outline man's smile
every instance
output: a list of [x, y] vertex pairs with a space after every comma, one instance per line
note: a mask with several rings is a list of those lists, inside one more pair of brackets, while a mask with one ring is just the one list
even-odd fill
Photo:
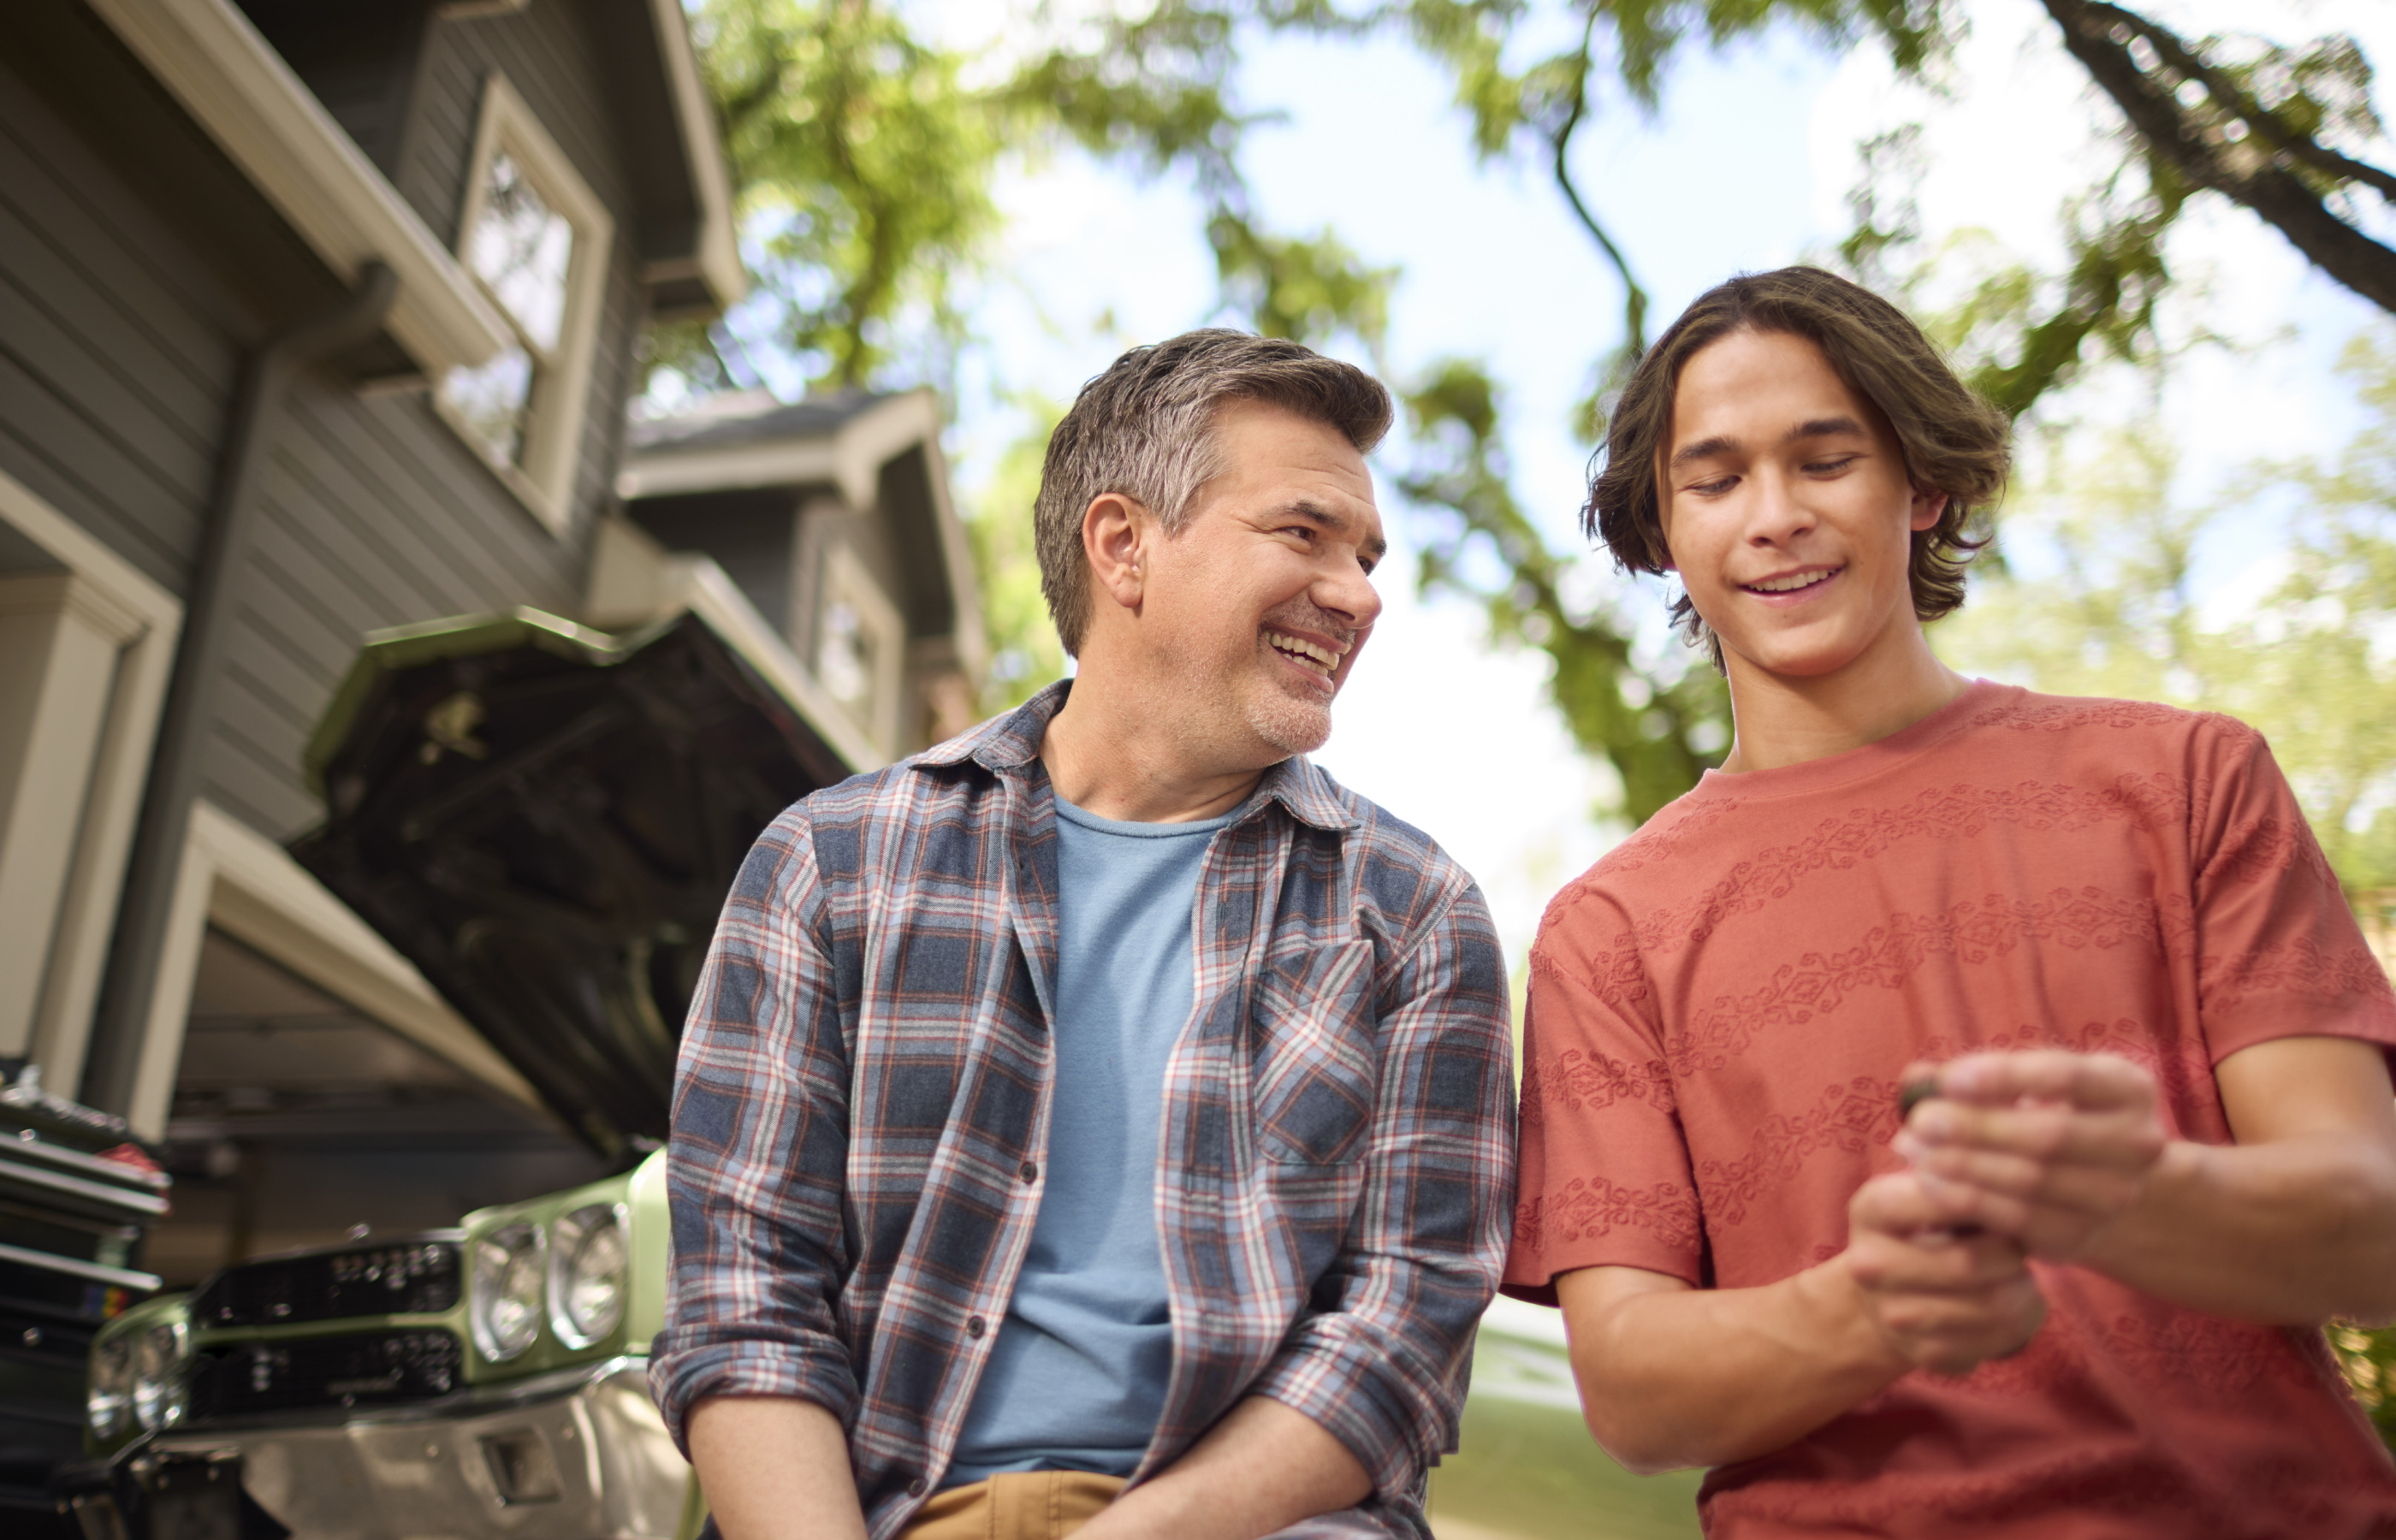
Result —
[[1335, 647], [1273, 629], [1265, 629], [1263, 637], [1268, 645], [1288, 661], [1316, 675], [1327, 685], [1339, 664], [1342, 655], [1349, 649], [1345, 646]]

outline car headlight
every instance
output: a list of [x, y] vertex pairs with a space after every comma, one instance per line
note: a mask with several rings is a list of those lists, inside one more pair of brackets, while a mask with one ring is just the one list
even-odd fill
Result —
[[508, 1225], [480, 1239], [474, 1243], [471, 1320], [476, 1346], [486, 1358], [499, 1362], [513, 1359], [528, 1349], [537, 1338], [542, 1311], [543, 1281], [543, 1251], [541, 1231], [530, 1223]]
[[623, 1315], [629, 1258], [622, 1207], [615, 1204], [598, 1203], [578, 1208], [552, 1226], [549, 1284], [552, 1329], [560, 1341], [571, 1349], [586, 1348], [613, 1330]]
[[141, 1332], [133, 1348], [130, 1401], [134, 1422], [146, 1432], [179, 1424], [187, 1407], [184, 1369], [189, 1347], [188, 1326], [181, 1320], [157, 1323]]
[[96, 1346], [89, 1361], [87, 1397], [87, 1424], [94, 1438], [106, 1443], [126, 1431], [130, 1409], [136, 1336], [127, 1331], [104, 1339]]

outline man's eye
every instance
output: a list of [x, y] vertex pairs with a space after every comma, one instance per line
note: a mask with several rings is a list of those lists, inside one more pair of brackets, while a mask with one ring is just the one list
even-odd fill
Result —
[[1830, 474], [1842, 471], [1852, 466], [1860, 456], [1849, 455], [1828, 459], [1814, 461], [1804, 467], [1808, 473], [1818, 474]]
[[1715, 496], [1727, 491], [1736, 484], [1737, 478], [1734, 476], [1724, 476], [1709, 481], [1690, 485], [1688, 490], [1705, 496]]

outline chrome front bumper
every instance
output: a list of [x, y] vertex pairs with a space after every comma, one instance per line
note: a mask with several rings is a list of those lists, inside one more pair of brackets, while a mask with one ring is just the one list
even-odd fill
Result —
[[153, 1540], [153, 1531], [182, 1525], [148, 1522], [154, 1493], [195, 1491], [193, 1472], [238, 1470], [241, 1492], [295, 1540], [675, 1540], [691, 1493], [690, 1467], [676, 1450], [647, 1394], [645, 1358], [620, 1358], [426, 1408], [357, 1413], [339, 1422], [166, 1430], [112, 1460], [107, 1489], [73, 1500], [88, 1540]]

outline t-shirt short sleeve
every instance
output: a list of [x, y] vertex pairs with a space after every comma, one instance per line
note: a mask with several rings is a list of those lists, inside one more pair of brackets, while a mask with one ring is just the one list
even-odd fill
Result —
[[1525, 1016], [1519, 1201], [1503, 1289], [1516, 1297], [1553, 1305], [1556, 1274], [1592, 1266], [1626, 1266], [1701, 1281], [1700, 1210], [1658, 1039], [1655, 1002], [1629, 926], [1613, 904], [1584, 890], [1569, 889], [1551, 906], [1532, 953]]
[[2257, 1042], [2293, 1036], [2347, 1036], [2396, 1047], [2396, 999], [2386, 973], [2365, 942], [2333, 872], [2280, 769], [2259, 734], [2216, 717], [2202, 724], [2194, 749], [2197, 794], [2191, 800], [2191, 836], [2200, 1013], [2207, 1052], [2214, 1063]]

